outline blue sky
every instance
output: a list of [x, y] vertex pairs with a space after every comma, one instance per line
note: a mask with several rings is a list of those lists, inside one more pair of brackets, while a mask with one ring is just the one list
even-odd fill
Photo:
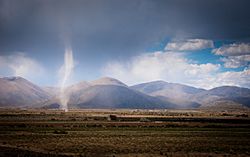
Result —
[[[72, 48], [74, 67], [68, 80], [68, 84], [84, 80], [93, 80], [105, 76], [114, 77], [130, 85], [159, 79], [167, 81], [187, 84], [199, 87], [210, 88], [222, 85], [235, 85], [245, 87], [250, 87], [249, 73], [250, 31], [250, 12], [248, 8], [250, 4], [248, 0], [221, 0], [217, 1], [189, 0], [185, 1], [179, 0], [136, 0], [132, 1], [116, 0], [77, 0], [73, 1], [67, 0], [25, 0], [21, 1], [17, 0], [0, 0], [0, 77], [18, 75], [24, 77], [39, 85], [45, 86], [60, 85], [61, 75], [59, 71], [65, 67], [65, 52], [67, 47]], [[172, 42], [172, 49], [165, 48]]]

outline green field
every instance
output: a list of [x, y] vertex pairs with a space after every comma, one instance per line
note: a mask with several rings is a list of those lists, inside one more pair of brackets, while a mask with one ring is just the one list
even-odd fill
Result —
[[122, 156], [184, 156], [250, 156], [250, 118], [248, 118], [248, 113], [229, 113], [202, 111], [181, 111], [183, 110], [169, 111], [123, 110], [90, 110], [72, 111], [65, 113], [54, 110], [0, 110], [0, 156], [98, 156]]

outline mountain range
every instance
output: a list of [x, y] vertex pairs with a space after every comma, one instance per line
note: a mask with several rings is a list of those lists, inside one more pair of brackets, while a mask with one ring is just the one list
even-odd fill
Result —
[[[250, 107], [250, 89], [233, 86], [224, 86], [218, 87], [208, 90], [203, 89], [176, 83], [170, 83], [163, 81], [156, 81], [129, 86], [114, 78], [105, 77], [90, 82], [84, 81], [72, 85], [65, 88], [65, 94], [68, 98], [68, 106], [75, 109], [82, 108], [105, 108], [114, 109], [118, 108], [137, 109], [164, 109], [183, 108], [187, 109], [192, 108], [223, 108], [221, 109], [238, 108], [245, 109]], [[14, 107], [23, 108], [60, 108], [60, 88], [52, 87], [41, 87], [21, 77], [4, 77], [0, 79], [0, 107], [6, 107], [10, 108]]]

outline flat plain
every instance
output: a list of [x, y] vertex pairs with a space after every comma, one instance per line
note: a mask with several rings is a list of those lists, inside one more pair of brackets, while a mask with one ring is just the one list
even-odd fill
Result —
[[116, 110], [108, 110], [100, 109], [90, 110], [86, 109], [78, 110], [71, 110], [68, 112], [63, 112], [59, 110], [36, 110], [0, 109], [0, 156], [91, 156], [125, 157], [134, 156], [157, 156], [181, 156], [250, 156], [250, 124], [249, 111], [237, 111], [233, 112], [201, 110], [128, 110], [124, 109]]

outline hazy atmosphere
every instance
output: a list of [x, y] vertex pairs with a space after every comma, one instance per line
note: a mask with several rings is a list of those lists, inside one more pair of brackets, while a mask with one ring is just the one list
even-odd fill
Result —
[[0, 157], [146, 157], [250, 157], [250, 0], [0, 0]]
[[180, 83], [207, 89], [224, 85], [232, 85], [250, 88], [250, 13], [248, 0], [225, 0], [211, 1], [189, 0], [184, 1], [178, 0], [136, 0], [132, 1], [114, 0], [99, 1], [95, 0], [77, 0], [73, 2], [69, 0], [54, 1], [42, 0], [10, 0], [0, 0], [0, 76], [21, 76], [41, 86], [62, 86], [62, 71], [68, 59], [64, 59], [66, 51], [72, 51], [70, 73], [66, 81], [66, 85], [85, 80], [93, 80], [105, 76], [113, 77], [129, 85], [158, 80], [163, 80], [169, 82]]

